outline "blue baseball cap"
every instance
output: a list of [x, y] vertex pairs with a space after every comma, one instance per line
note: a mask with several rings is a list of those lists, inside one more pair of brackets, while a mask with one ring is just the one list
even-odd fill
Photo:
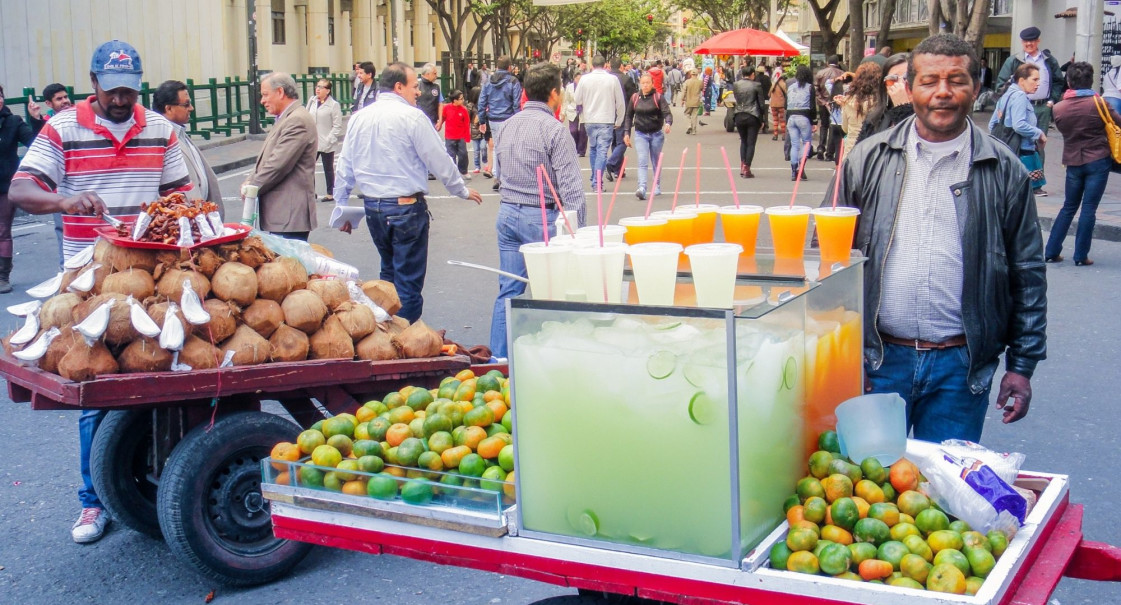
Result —
[[104, 90], [111, 90], [123, 87], [138, 91], [141, 89], [141, 82], [142, 68], [140, 56], [136, 49], [128, 43], [117, 40], [112, 40], [101, 45], [95, 50], [91, 62], [91, 71], [97, 78], [99, 86]]

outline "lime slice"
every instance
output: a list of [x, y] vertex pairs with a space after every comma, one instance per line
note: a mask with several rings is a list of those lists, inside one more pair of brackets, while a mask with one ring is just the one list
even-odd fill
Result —
[[704, 383], [704, 374], [700, 367], [695, 364], [690, 363], [685, 365], [683, 370], [683, 374], [686, 380], [695, 387], [702, 388]]
[[698, 392], [691, 398], [688, 409], [690, 420], [699, 425], [707, 425], [712, 423], [716, 420], [717, 412], [715, 403], [703, 392]]
[[585, 510], [575, 516], [574, 525], [574, 529], [578, 532], [589, 537], [594, 537], [598, 532], [598, 519], [594, 512], [590, 510]]
[[788, 390], [794, 389], [797, 379], [797, 364], [794, 357], [788, 357], [783, 370], [782, 387]]
[[646, 366], [648, 372], [651, 377], [655, 379], [663, 379], [672, 374], [676, 366], [677, 360], [677, 356], [671, 351], [661, 350], [654, 353], [648, 358]]
[[669, 330], [674, 329], [680, 326], [682, 322], [665, 322], [652, 326], [657, 330]]

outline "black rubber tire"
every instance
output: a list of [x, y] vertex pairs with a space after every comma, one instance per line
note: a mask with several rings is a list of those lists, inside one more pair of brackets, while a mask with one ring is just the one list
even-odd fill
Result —
[[93, 442], [90, 461], [92, 480], [99, 498], [115, 522], [156, 539], [162, 539], [156, 504], [158, 482], [151, 478], [153, 440], [151, 411], [120, 410], [108, 412], [98, 428]]
[[240, 412], [220, 418], [208, 432], [206, 424], [193, 428], [174, 449], [164, 470], [158, 495], [157, 508], [163, 535], [172, 553], [183, 563], [206, 577], [231, 586], [248, 586], [266, 583], [284, 575], [303, 559], [312, 547], [308, 544], [274, 537], [267, 502], [260, 497], [261, 462], [277, 442], [291, 440], [300, 430], [298, 426], [275, 415], [261, 412]]

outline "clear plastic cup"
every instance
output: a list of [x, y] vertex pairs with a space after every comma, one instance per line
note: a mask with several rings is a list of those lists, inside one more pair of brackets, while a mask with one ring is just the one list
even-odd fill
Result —
[[849, 207], [838, 207], [834, 208], [817, 208], [812, 211], [816, 227], [821, 257], [828, 260], [846, 260], [850, 258], [857, 218], [860, 213], [860, 209]]
[[713, 204], [700, 204], [698, 205], [688, 206], [687, 209], [696, 212], [698, 216], [694, 224], [693, 243], [710, 243], [714, 241], [716, 223], [720, 206]]
[[776, 256], [801, 258], [803, 256], [811, 208], [806, 206], [782, 206], [766, 208], [766, 213], [768, 217]]
[[579, 244], [571, 250], [580, 273], [585, 298], [588, 302], [611, 303], [621, 303], [623, 269], [627, 247], [625, 243], [610, 242], [601, 247], [597, 245], [585, 246]]
[[698, 214], [690, 209], [680, 207], [673, 211], [660, 211], [652, 213], [650, 216], [667, 220], [665, 230], [664, 241], [667, 241], [680, 244], [685, 248], [695, 243], [694, 224], [697, 219]]
[[678, 260], [682, 248], [680, 244], [665, 242], [650, 242], [632, 245], [627, 249], [631, 264], [640, 304], [670, 306], [674, 305]]
[[555, 244], [551, 241], [551, 245], [547, 245], [543, 242], [534, 242], [521, 245], [519, 250], [523, 255], [530, 283], [531, 295], [535, 299], [565, 300], [572, 246]]
[[760, 219], [764, 210], [762, 206], [746, 205], [737, 206], [722, 206], [719, 211], [724, 240], [728, 243], [737, 243], [743, 247], [745, 256], [754, 256], [756, 248], [757, 238]]
[[620, 219], [618, 224], [626, 229], [624, 240], [631, 245], [649, 242], [660, 242], [665, 241], [665, 227], [667, 223], [665, 218], [637, 216]]
[[835, 410], [841, 453], [854, 461], [861, 461], [869, 457], [874, 458], [886, 467], [898, 461], [906, 452], [906, 402], [896, 393], [860, 395], [842, 402]]
[[728, 308], [732, 307], [739, 255], [743, 252], [743, 247], [733, 243], [709, 243], [692, 245], [684, 250], [689, 259], [696, 295], [696, 303], [698, 307]]
[[[603, 228], [603, 236], [604, 242], [609, 242], [622, 243], [624, 240], [624, 235], [627, 231], [626, 227], [615, 225], [605, 225]], [[599, 238], [599, 226], [587, 226], [577, 230], [576, 237], [579, 239], [594, 239], [598, 244]]]
[[[584, 293], [584, 287], [579, 268], [571, 255], [567, 263], [568, 268], [564, 280], [562, 300], [581, 302], [585, 300]], [[550, 238], [550, 246], [564, 247], [570, 250], [592, 244], [590, 242], [571, 235], [566, 234]]]
[[[564, 217], [559, 212], [555, 222], [556, 234], [561, 235], [575, 235], [568, 228], [569, 223], [574, 228], [578, 229], [578, 211], [563, 211]], [[565, 220], [565, 216], [567, 216], [568, 224]]]

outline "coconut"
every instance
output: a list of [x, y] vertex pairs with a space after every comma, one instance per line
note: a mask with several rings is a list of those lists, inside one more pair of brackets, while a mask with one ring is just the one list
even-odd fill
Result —
[[420, 319], [392, 338], [393, 343], [399, 350], [402, 358], [425, 358], [439, 356], [443, 343], [442, 337], [428, 326]]
[[282, 323], [273, 333], [269, 339], [270, 351], [270, 360], [274, 362], [299, 361], [307, 359], [309, 351], [309, 338], [305, 333]]
[[72, 347], [80, 341], [84, 346], [84, 341], [79, 333], [72, 329], [67, 328], [60, 331], [60, 333], [50, 344], [43, 358], [40, 359], [39, 364], [40, 369], [55, 374], [59, 373], [59, 364], [62, 358], [69, 352]]
[[380, 330], [376, 330], [361, 340], [356, 347], [357, 357], [363, 360], [373, 361], [390, 360], [399, 358], [399, 354], [396, 348], [393, 344], [389, 334]]
[[[151, 304], [148, 305], [146, 309], [149, 315], [157, 325], [162, 326], [170, 303], [165, 301]], [[176, 315], [182, 324], [185, 326], [189, 325], [182, 312], [182, 309], [177, 307]]]
[[247, 307], [257, 298], [258, 284], [257, 276], [254, 270], [248, 266], [239, 262], [226, 262], [216, 270], [212, 282], [213, 291], [216, 297], [229, 302], [234, 302], [243, 307]]
[[[96, 295], [101, 293], [101, 288], [105, 279], [114, 271], [109, 265], [99, 265], [95, 270], [93, 262], [84, 266], [77, 270], [64, 272], [62, 283], [60, 287], [60, 292], [72, 291], [80, 296]], [[91, 289], [87, 292], [69, 290], [69, 286], [80, 276], [89, 271], [94, 271], [94, 283]]]
[[[64, 271], [63, 276], [59, 290], [59, 292], [69, 292], [68, 287], [81, 272], [83, 268]], [[79, 292], [78, 294], [87, 294]]]
[[237, 261], [248, 266], [253, 269], [255, 269], [268, 262], [272, 261], [277, 255], [267, 248], [259, 236], [249, 237], [242, 241], [239, 247]]
[[276, 262], [264, 263], [257, 269], [258, 297], [275, 301], [279, 303], [293, 290], [293, 282], [290, 271], [285, 265]]
[[379, 328], [384, 330], [391, 336], [396, 336], [408, 328], [410, 324], [408, 320], [402, 317], [394, 316], [389, 321], [379, 324]]
[[288, 269], [291, 280], [293, 290], [306, 288], [308, 281], [308, 275], [305, 267], [299, 260], [293, 257], [283, 256], [279, 256], [272, 262], [280, 264]]
[[309, 342], [310, 349], [309, 354], [309, 359], [354, 359], [355, 351], [353, 341], [342, 325], [340, 319], [336, 316], [331, 316], [324, 323], [322, 328], [310, 337]]
[[377, 323], [373, 311], [367, 306], [350, 301], [345, 301], [335, 308], [335, 314], [340, 320], [343, 327], [355, 342], [360, 340], [377, 329]]
[[232, 336], [221, 345], [222, 359], [229, 351], [234, 351], [233, 366], [241, 366], [261, 364], [268, 360], [269, 352], [269, 342], [246, 325], [240, 325]]
[[198, 268], [199, 272], [208, 278], [212, 278], [214, 273], [225, 261], [212, 247], [204, 247], [198, 249], [192, 261]]
[[117, 373], [119, 369], [118, 363], [103, 342], [97, 342], [91, 346], [87, 345], [83, 338], [78, 338], [72, 345], [70, 349], [58, 362], [58, 372], [62, 377], [72, 381], [80, 382], [92, 379], [100, 375]]
[[237, 325], [236, 318], [237, 310], [233, 304], [216, 299], [209, 299], [203, 302], [203, 308], [211, 317], [210, 322], [192, 327], [192, 331], [201, 338], [215, 344], [222, 342], [234, 334]]
[[177, 303], [182, 299], [183, 281], [189, 279], [194, 290], [200, 299], [205, 299], [211, 290], [211, 283], [204, 275], [195, 271], [186, 271], [173, 267], [166, 270], [158, 279], [157, 292], [160, 296]]
[[108, 293], [94, 296], [84, 301], [72, 309], [72, 316], [74, 323], [79, 323], [102, 304], [112, 298], [117, 301], [111, 309], [109, 324], [103, 337], [106, 343], [112, 346], [118, 346], [128, 344], [140, 336], [133, 327], [131, 322], [130, 309], [126, 302], [127, 298], [124, 294], [116, 293]]
[[327, 248], [319, 244], [312, 243], [310, 245], [311, 249], [317, 253], [330, 258], [334, 258], [334, 254]]
[[189, 366], [196, 370], [217, 368], [222, 359], [222, 353], [217, 347], [192, 334], [187, 336], [179, 356], [179, 363]]
[[121, 372], [147, 372], [166, 371], [170, 370], [173, 356], [170, 352], [160, 347], [156, 339], [141, 336], [129, 344], [120, 354], [117, 358]]
[[103, 239], [99, 239], [95, 245], [94, 254], [94, 261], [111, 268], [115, 271], [123, 271], [127, 269], [134, 268], [152, 272], [158, 263], [157, 256], [159, 252], [155, 250], [135, 248], [128, 248], [115, 245]]
[[334, 309], [342, 303], [351, 300], [344, 281], [337, 279], [328, 279], [318, 278], [307, 281], [307, 289], [320, 297], [328, 309]]
[[362, 290], [372, 301], [391, 315], [395, 315], [401, 308], [401, 303], [395, 285], [391, 282], [380, 280], [371, 280], [362, 284]]
[[263, 337], [269, 338], [284, 321], [284, 314], [279, 303], [275, 301], [262, 298], [258, 298], [249, 307], [242, 311], [242, 321]]
[[310, 290], [296, 290], [288, 295], [281, 304], [285, 323], [310, 335], [318, 331], [327, 312], [327, 308], [321, 298]]
[[39, 311], [39, 318], [41, 326], [45, 328], [54, 327], [64, 327], [73, 323], [73, 309], [82, 302], [82, 298], [77, 294], [69, 292], [59, 294], [47, 300]]
[[107, 276], [101, 284], [101, 293], [119, 293], [132, 296], [137, 300], [143, 300], [155, 293], [155, 283], [150, 273], [141, 269], [131, 268]]

